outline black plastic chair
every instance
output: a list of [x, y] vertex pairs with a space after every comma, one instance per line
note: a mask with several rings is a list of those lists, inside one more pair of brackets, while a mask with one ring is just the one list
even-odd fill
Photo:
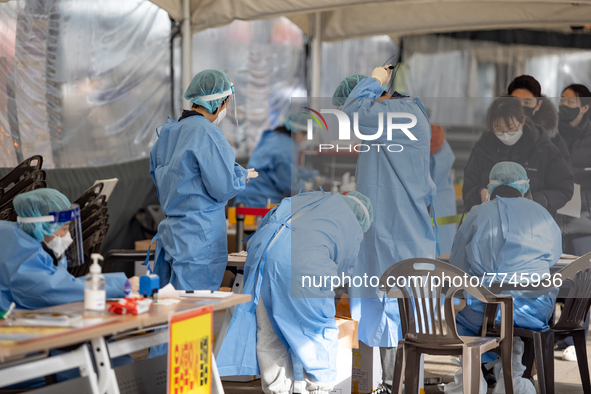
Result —
[[17, 216], [16, 213], [12, 207], [8, 207], [0, 212], [0, 220], [5, 221], [16, 221]]
[[[495, 351], [501, 355], [506, 393], [513, 394], [512, 367], [513, 333], [513, 301], [510, 295], [495, 295], [483, 286], [476, 287], [460, 285], [456, 287], [453, 283], [440, 283], [432, 288], [430, 277], [458, 277], [463, 278], [469, 274], [447, 263], [433, 259], [415, 258], [399, 262], [387, 269], [380, 279], [380, 290], [386, 291], [389, 297], [398, 297], [403, 338], [398, 345], [392, 385], [392, 392], [402, 393], [402, 377], [404, 372], [405, 380], [405, 393], [417, 393], [419, 389], [419, 374], [421, 354], [442, 355], [462, 355], [463, 379], [463, 393], [479, 393], [481, 364], [481, 355], [486, 352]], [[478, 337], [458, 336], [454, 312], [453, 296], [462, 289], [485, 304], [501, 305], [501, 335], [497, 337]], [[390, 279], [405, 278], [406, 287], [395, 288]], [[441, 305], [444, 300], [443, 314]], [[485, 327], [487, 322], [483, 321]]]
[[100, 228], [87, 238], [88, 239], [83, 240], [83, 247], [84, 263], [76, 267], [67, 268], [71, 275], [76, 277], [80, 277], [86, 275], [89, 271], [90, 266], [91, 262], [90, 256], [94, 253], [101, 253], [102, 245], [106, 234], [109, 228], [109, 224], [107, 224]]
[[81, 224], [82, 230], [83, 231], [84, 231], [94, 224], [97, 221], [103, 218], [109, 218], [107, 205], [106, 207], [105, 205], [104, 207], [95, 211], [88, 217], [83, 220]]
[[[21, 190], [20, 190], [18, 194], [13, 197], [15, 197], [19, 194], [25, 193], [34, 190], [46, 187], [46, 183], [43, 179], [39, 181], [35, 181], [34, 183], [30, 184]], [[13, 207], [13, 202], [14, 198], [11, 198], [11, 199], [5, 202], [1, 205], [0, 206], [0, 212], [1, 212], [7, 209], [12, 209]]]
[[86, 228], [87, 229], [82, 231], [82, 237], [83, 241], [87, 239], [102, 228], [107, 225], [108, 225], [108, 216], [106, 217], [100, 217], [92, 224]]
[[98, 197], [103, 189], [104, 185], [103, 183], [99, 183], [94, 185], [81, 194], [82, 195], [75, 200], [74, 203], [79, 205], [81, 209], [87, 205], [91, 200]]
[[[550, 325], [550, 329], [544, 332], [539, 332], [514, 327], [514, 335], [522, 338], [525, 346], [522, 362], [527, 367], [523, 377], [529, 378], [532, 376], [533, 362], [535, 357], [539, 389], [542, 394], [553, 394], [555, 390], [554, 383], [555, 379], [554, 368], [554, 347], [555, 339], [573, 338], [584, 394], [591, 394], [591, 382], [587, 357], [585, 331], [583, 327], [587, 314], [591, 305], [591, 253], [588, 253], [557, 272], [554, 277], [562, 279], [561, 293], [565, 293], [566, 300], [559, 320], [555, 323]], [[485, 312], [488, 321], [487, 332], [494, 334], [499, 331], [494, 320], [496, 308], [487, 305]]]
[[9, 188], [10, 185], [15, 184], [29, 173], [38, 170], [42, 168], [43, 159], [41, 155], [36, 155], [27, 159], [22, 162], [10, 172], [6, 175], [0, 179], [0, 189], [5, 190], [3, 189]]
[[91, 215], [96, 211], [101, 209], [106, 206], [106, 198], [103, 194], [99, 196], [92, 199], [83, 207], [81, 207], [81, 221], [83, 221]]

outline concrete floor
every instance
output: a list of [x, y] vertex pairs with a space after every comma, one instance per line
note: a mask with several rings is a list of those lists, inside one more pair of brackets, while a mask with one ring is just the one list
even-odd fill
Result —
[[[577, 362], [562, 361], [562, 351], [555, 351], [555, 394], [582, 394], [583, 391]], [[442, 356], [427, 356], [425, 362], [425, 376], [442, 376], [445, 382], [452, 382], [455, 374], [458, 368], [450, 362], [450, 357]], [[428, 393], [440, 393], [440, 390], [435, 386], [427, 386], [425, 392]], [[588, 341], [587, 348], [588, 360], [591, 365], [591, 342]], [[535, 384], [537, 389], [537, 379], [534, 377]], [[488, 389], [488, 393], [492, 393], [492, 389]]]
[[[568, 362], [562, 360], [562, 351], [555, 351], [555, 389], [556, 394], [583, 394], [578, 367], [576, 362]], [[457, 368], [450, 360], [451, 357], [443, 356], [426, 356], [425, 361], [425, 377], [439, 376], [443, 377], [444, 382], [452, 382]], [[226, 394], [262, 394], [260, 380], [256, 380], [248, 383], [223, 382], [224, 389]], [[442, 393], [437, 386], [428, 386], [424, 389], [426, 393]], [[587, 348], [587, 353], [591, 365], [591, 341], [588, 341]], [[488, 389], [488, 393], [492, 393], [492, 389]], [[538, 381], [535, 381], [536, 386]]]

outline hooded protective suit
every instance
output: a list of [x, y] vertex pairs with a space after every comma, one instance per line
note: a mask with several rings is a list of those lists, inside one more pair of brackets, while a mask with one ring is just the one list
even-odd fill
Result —
[[244, 189], [248, 171], [235, 162], [235, 155], [221, 130], [204, 117], [193, 111], [185, 111], [180, 121], [171, 121], [163, 125], [157, 133], [159, 137], [150, 153], [150, 174], [157, 188], [161, 207], [166, 216], [158, 228], [154, 273], [159, 274], [161, 287], [170, 282], [176, 289], [193, 290], [219, 290], [227, 262], [227, 243], [225, 207], [228, 201]]
[[[400, 96], [378, 102], [374, 101], [383, 94], [383, 86], [374, 78], [365, 78], [358, 83], [341, 109], [353, 120], [357, 112], [359, 131], [368, 137], [377, 134], [379, 117], [385, 118], [387, 113], [403, 113], [413, 115], [418, 123], [409, 129], [416, 140], [412, 139], [399, 129], [393, 129], [389, 140], [387, 131], [388, 119], [383, 119], [384, 130], [379, 138], [370, 141], [366, 137], [364, 143], [372, 147], [368, 152], [360, 152], [356, 170], [357, 190], [370, 198], [374, 208], [375, 220], [365, 235], [361, 245], [358, 264], [355, 269], [355, 275], [381, 276], [393, 263], [414, 257], [434, 258], [436, 253], [436, 237], [429, 215], [428, 208], [435, 193], [435, 186], [429, 173], [431, 126], [421, 102], [417, 99]], [[397, 300], [382, 297], [376, 288], [353, 287], [349, 289], [352, 318], [359, 321], [359, 339], [369, 346], [396, 347], [401, 335], [400, 320]], [[394, 117], [392, 123], [409, 124], [411, 119]], [[403, 146], [403, 150], [398, 152], [399, 146]], [[370, 144], [383, 144], [381, 147]]]
[[300, 359], [307, 373], [317, 382], [330, 382], [336, 380], [336, 358], [338, 343], [338, 330], [335, 320], [334, 292], [329, 284], [317, 286], [320, 276], [348, 275], [357, 260], [357, 255], [363, 234], [360, 223], [341, 195], [321, 192], [310, 192], [285, 199], [264, 217], [257, 231], [247, 244], [248, 255], [245, 267], [243, 294], [251, 294], [253, 301], [237, 307], [217, 358], [217, 364], [221, 376], [232, 375], [259, 375], [256, 349], [257, 345], [257, 320], [255, 309], [261, 298], [274, 331], [284, 345]]
[[[497, 197], [495, 200], [473, 207], [466, 217], [456, 236], [450, 259], [451, 264], [479, 278], [486, 274], [507, 274], [505, 284], [516, 274], [515, 278], [519, 283], [522, 273], [526, 276], [533, 274], [543, 275], [550, 273], [550, 269], [558, 260], [562, 252], [560, 229], [546, 209], [537, 203], [525, 198], [507, 198]], [[547, 323], [553, 311], [557, 289], [536, 291], [507, 291], [514, 297], [514, 322], [516, 327], [540, 331], [549, 329]], [[481, 325], [485, 305], [472, 298], [467, 298], [467, 306], [456, 316], [459, 335], [477, 335]], [[483, 362], [487, 362], [483, 356]]]

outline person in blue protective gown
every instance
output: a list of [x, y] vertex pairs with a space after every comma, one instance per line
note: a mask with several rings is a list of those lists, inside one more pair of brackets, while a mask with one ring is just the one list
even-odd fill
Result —
[[[351, 92], [342, 109], [352, 121], [358, 115], [358, 131], [367, 137], [361, 139], [372, 149], [360, 153], [356, 170], [357, 190], [370, 198], [374, 208], [376, 219], [362, 241], [359, 256], [359, 263], [355, 269], [355, 275], [381, 276], [392, 264], [406, 259], [419, 257], [434, 258], [436, 254], [436, 236], [431, 221], [429, 210], [436, 189], [429, 172], [431, 127], [423, 105], [418, 99], [402, 96], [395, 92], [393, 97], [384, 93], [382, 84], [387, 84], [392, 70], [388, 66], [375, 68], [371, 76], [360, 81]], [[383, 381], [380, 392], [390, 393], [397, 344], [401, 336], [400, 320], [397, 300], [386, 298], [375, 288], [353, 288], [349, 289], [352, 318], [359, 321], [359, 339], [369, 346], [381, 348]], [[389, 140], [387, 129], [390, 120], [393, 124], [409, 124], [408, 130], [393, 129]], [[416, 122], [406, 117], [386, 119], [388, 113], [400, 113], [414, 117]], [[383, 127], [381, 136], [375, 136], [381, 123]]]
[[264, 217], [258, 229], [247, 245], [248, 255], [245, 267], [243, 294], [251, 294], [252, 301], [237, 307], [217, 357], [217, 363], [220, 375], [261, 375], [262, 390], [268, 394], [288, 393], [292, 390], [293, 366], [290, 350], [303, 364], [307, 390], [318, 394], [330, 392], [334, 386], [337, 374], [338, 329], [335, 320], [334, 287], [340, 286], [335, 282], [318, 283], [324, 276], [337, 277], [351, 274], [351, 269], [356, 263], [360, 243], [373, 218], [373, 208], [368, 198], [357, 192], [351, 192], [345, 196], [323, 192], [309, 192], [285, 199]]
[[353, 74], [344, 78], [339, 84], [333, 93], [332, 104], [339, 109], [341, 109], [347, 98], [348, 98], [352, 91], [359, 82], [367, 77], [367, 75], [361, 74]]
[[158, 138], [150, 153], [150, 174], [157, 188], [159, 200], [166, 218], [159, 223], [155, 256], [154, 271], [160, 278], [160, 287], [170, 283], [177, 289], [190, 290], [219, 290], [227, 262], [227, 238], [225, 208], [227, 201], [244, 190], [248, 178], [252, 173], [235, 163], [235, 154], [218, 125], [225, 115], [228, 99], [233, 93], [233, 85], [225, 73], [215, 70], [205, 70], [196, 75], [185, 93], [185, 98], [193, 103], [192, 109], [184, 111], [179, 121], [169, 121], [157, 130]]
[[[473, 207], [458, 230], [450, 259], [451, 264], [479, 278], [486, 274], [507, 274], [505, 284], [515, 275], [515, 280], [520, 283], [522, 273], [531, 280], [550, 274], [550, 269], [558, 260], [562, 252], [561, 231], [551, 215], [543, 206], [522, 196], [529, 190], [529, 180], [525, 169], [519, 164], [512, 162], [499, 162], [491, 169], [488, 189], [490, 201]], [[504, 293], [513, 295], [514, 302], [514, 323], [516, 327], [538, 331], [545, 331], [549, 328], [548, 323], [554, 309], [557, 288], [548, 290], [528, 291], [508, 291]], [[466, 307], [456, 316], [458, 335], [477, 336], [481, 325], [485, 304], [468, 296]], [[481, 358], [483, 363], [491, 361], [497, 356], [486, 354]], [[496, 281], [501, 281], [502, 277], [497, 276]]]
[[247, 168], [256, 168], [259, 176], [248, 183], [244, 191], [235, 198], [235, 203], [245, 203], [247, 207], [266, 207], [268, 202], [272, 204], [277, 204], [285, 197], [297, 194], [305, 187], [305, 182], [309, 182], [321, 175], [317, 170], [298, 165], [299, 155], [299, 144], [306, 139], [306, 115], [302, 113], [294, 113], [282, 125], [272, 130], [264, 131], [248, 162]]
[[[17, 309], [34, 309], [84, 301], [85, 277], [76, 278], [67, 271], [65, 252], [70, 244], [77, 241], [69, 237], [68, 224], [45, 222], [19, 223], [0, 221], [0, 238], [2, 246], [0, 250], [0, 310], [6, 311], [13, 301]], [[72, 206], [66, 196], [56, 190], [47, 188], [26, 192], [15, 197], [13, 201], [15, 211], [20, 219], [51, 217], [50, 213], [69, 210]], [[106, 298], [122, 298], [124, 294], [124, 287], [127, 279], [125, 273], [105, 273]], [[40, 378], [10, 386], [5, 389], [17, 389], [41, 387], [45, 385], [45, 378]], [[76, 370], [56, 374], [59, 382], [80, 376]], [[112, 360], [114, 367], [134, 362], [129, 356], [123, 356]], [[135, 291], [138, 291], [139, 278], [129, 278]], [[61, 350], [50, 350], [51, 355], [62, 354]]]
[[[67, 264], [64, 264], [65, 259], [60, 259], [67, 247], [65, 242], [56, 242], [69, 237], [68, 229], [53, 223], [19, 223], [0, 221], [0, 237], [2, 244], [0, 251], [0, 310], [7, 310], [13, 301], [18, 309], [34, 309], [76, 302], [84, 300], [84, 277], [76, 278], [67, 271]], [[16, 196], [13, 202], [15, 211], [20, 218], [30, 218], [47, 216], [51, 213], [71, 209], [71, 203], [62, 193], [53, 189], [39, 189]], [[105, 277], [107, 299], [123, 297], [125, 284], [127, 279], [124, 273], [107, 273]]]
[[[431, 129], [432, 133], [431, 140], [430, 171], [432, 179], [436, 186], [437, 192], [433, 199], [433, 205], [438, 217], [444, 217], [456, 215], [457, 212], [455, 192], [451, 175], [451, 171], [455, 160], [455, 156], [450, 145], [445, 138], [444, 129], [438, 125], [432, 125]], [[440, 248], [440, 253], [450, 253], [456, 232], [456, 223], [439, 225], [438, 232]]]

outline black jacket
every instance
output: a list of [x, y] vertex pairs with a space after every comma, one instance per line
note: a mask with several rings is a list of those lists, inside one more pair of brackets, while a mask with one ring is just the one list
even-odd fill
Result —
[[560, 132], [570, 152], [571, 156], [572, 168], [574, 176], [574, 182], [581, 185], [581, 218], [575, 218], [563, 216], [559, 216], [558, 222], [564, 234], [571, 235], [587, 235], [591, 234], [591, 170], [586, 170], [591, 168], [591, 121], [586, 116], [577, 128], [561, 122], [559, 125]]
[[520, 164], [526, 169], [530, 182], [530, 189], [533, 200], [542, 205], [553, 215], [571, 199], [574, 187], [573, 176], [569, 166], [556, 147], [545, 133], [539, 130], [530, 121], [524, 128], [524, 133], [520, 140], [513, 146], [504, 145], [491, 131], [485, 132], [476, 144], [471, 153], [464, 172], [463, 198], [466, 211], [473, 206], [481, 203], [480, 191], [488, 185], [490, 171], [495, 164], [502, 161], [512, 161]]
[[570, 152], [565, 142], [559, 132], [558, 124], [559, 124], [558, 112], [550, 100], [545, 97], [541, 97], [542, 104], [539, 110], [534, 115], [533, 120], [539, 130], [540, 129], [547, 134], [553, 144], [557, 147], [569, 166], [571, 165]]
[[591, 171], [586, 171], [585, 168], [591, 168], [591, 122], [588, 117], [584, 117], [580, 125], [576, 128], [564, 123], [560, 122], [560, 132], [569, 150], [571, 156], [571, 160], [574, 177], [574, 181], [581, 185], [581, 189], [591, 189]]

